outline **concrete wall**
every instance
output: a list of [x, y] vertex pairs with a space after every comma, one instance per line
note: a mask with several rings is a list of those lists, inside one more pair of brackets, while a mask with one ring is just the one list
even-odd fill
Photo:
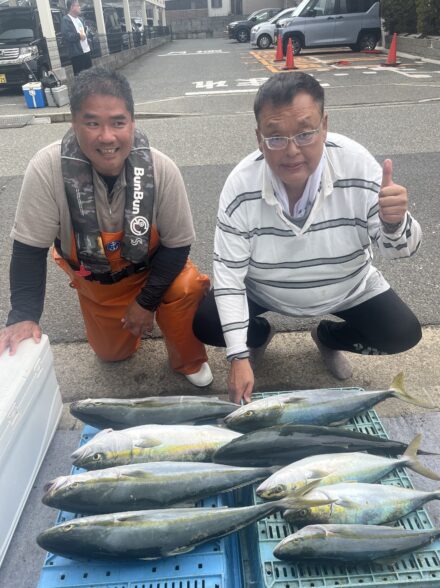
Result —
[[291, 4], [285, 0], [242, 0], [242, 9], [244, 15], [248, 15], [257, 10], [265, 8], [274, 8], [272, 7], [281, 8], [288, 8]]
[[213, 7], [213, 0], [208, 0], [208, 11], [210, 17], [219, 17], [228, 16], [231, 11], [231, 5], [230, 0], [221, 0], [222, 7]]
[[240, 19], [241, 17], [231, 15], [226, 17], [212, 17], [202, 16], [195, 18], [180, 19], [171, 21], [169, 18], [169, 14], [167, 10], [167, 16], [168, 26], [171, 27], [173, 39], [204, 38], [221, 37], [225, 36], [226, 25], [231, 21]]
[[[114, 69], [118, 69], [129, 63], [135, 59], [147, 53], [154, 48], [162, 45], [171, 41], [171, 37], [170, 35], [147, 39], [146, 44], [116, 53], [110, 54], [97, 58], [93, 58], [93, 65], [100, 65]], [[65, 69], [67, 81], [67, 85], [71, 83], [73, 79], [73, 70], [71, 66], [66, 66]]]
[[[431, 59], [440, 60], [440, 37], [432, 37], [422, 38], [418, 35], [398, 35], [396, 44], [397, 52], [407, 53]], [[387, 37], [387, 47], [389, 47], [392, 38]]]

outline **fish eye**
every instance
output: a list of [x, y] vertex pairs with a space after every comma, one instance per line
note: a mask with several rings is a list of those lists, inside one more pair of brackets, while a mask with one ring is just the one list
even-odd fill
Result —
[[77, 482], [73, 482], [71, 485], [72, 488], [75, 488], [79, 486], [79, 483]]
[[303, 509], [301, 510], [300, 510], [298, 514], [300, 514], [298, 515], [304, 517], [308, 514], [309, 510], [310, 509]]
[[278, 494], [281, 493], [285, 492], [285, 485], [281, 484], [279, 485], [278, 485], [274, 488], [274, 492]]
[[71, 524], [64, 526], [63, 529], [64, 532], [68, 532], [74, 528], [74, 525], [72, 524]]
[[246, 410], [245, 416], [251, 416], [255, 413], [254, 412], [253, 410], [248, 410], [247, 412]]
[[95, 453], [92, 458], [94, 461], [98, 461], [102, 458], [102, 454], [100, 453]]

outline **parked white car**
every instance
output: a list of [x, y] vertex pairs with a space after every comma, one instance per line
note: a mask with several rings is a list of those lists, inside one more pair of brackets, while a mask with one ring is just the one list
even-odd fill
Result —
[[251, 30], [250, 41], [251, 45], [264, 49], [268, 48], [274, 43], [275, 39], [274, 35], [276, 30], [277, 24], [280, 25], [283, 20], [288, 20], [292, 17], [296, 7], [292, 7], [283, 10], [269, 20], [254, 26]]

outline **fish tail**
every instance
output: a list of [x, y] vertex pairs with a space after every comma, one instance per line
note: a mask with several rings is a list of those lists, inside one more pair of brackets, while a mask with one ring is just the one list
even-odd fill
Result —
[[408, 447], [402, 456], [408, 460], [406, 465], [419, 474], [426, 477], [431, 479], [440, 481], [440, 476], [422, 464], [418, 458], [417, 453], [419, 449], [422, 438], [422, 434], [418, 434], [413, 440]]
[[422, 407], [430, 409], [436, 409], [437, 407], [416, 398], [407, 393], [405, 389], [404, 382], [404, 376], [402, 371], [393, 379], [390, 389], [391, 395], [403, 401]]

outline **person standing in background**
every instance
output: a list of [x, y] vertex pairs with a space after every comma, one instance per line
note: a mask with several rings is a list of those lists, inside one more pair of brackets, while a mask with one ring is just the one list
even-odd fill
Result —
[[92, 67], [91, 50], [88, 42], [84, 23], [80, 17], [81, 11], [81, 7], [78, 0], [67, 0], [67, 6], [68, 14], [63, 17], [61, 25], [61, 32], [64, 40], [67, 44], [74, 74], [75, 76], [82, 71]]

